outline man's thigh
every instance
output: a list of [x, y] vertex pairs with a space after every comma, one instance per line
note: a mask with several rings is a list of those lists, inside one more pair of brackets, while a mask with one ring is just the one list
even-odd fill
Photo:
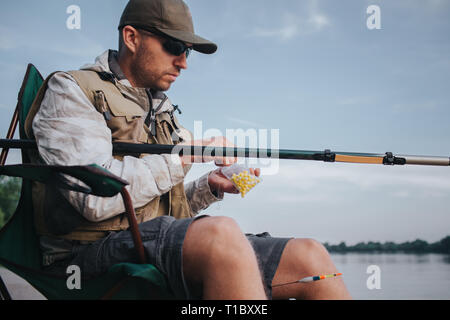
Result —
[[[112, 266], [118, 263], [128, 262], [129, 263], [139, 263], [134, 244], [132, 233], [128, 230], [111, 232], [105, 237], [89, 245], [79, 245], [74, 248], [75, 258], [71, 261], [80, 266], [86, 275], [91, 276], [96, 276], [105, 273]], [[139, 229], [147, 260], [147, 262], [164, 271], [165, 267], [163, 267], [164, 253], [170, 248], [175, 246], [174, 242], [183, 242], [184, 236], [183, 230], [186, 230], [192, 219], [184, 219], [178, 220], [169, 216], [161, 216], [139, 224]], [[181, 225], [181, 228], [174, 228]]]

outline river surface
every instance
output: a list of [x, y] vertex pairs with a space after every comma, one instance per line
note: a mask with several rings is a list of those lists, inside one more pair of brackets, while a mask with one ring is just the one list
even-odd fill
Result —
[[343, 273], [343, 278], [351, 294], [354, 299], [385, 299], [389, 300], [422, 299], [450, 299], [450, 256], [438, 254], [423, 254], [419, 255], [413, 254], [372, 254], [349, 253], [345, 254], [331, 254], [333, 260], [339, 271]]

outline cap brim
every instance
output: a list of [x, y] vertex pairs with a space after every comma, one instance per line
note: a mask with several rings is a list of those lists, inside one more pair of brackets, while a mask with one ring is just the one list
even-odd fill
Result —
[[208, 40], [196, 35], [193, 33], [187, 31], [173, 30], [160, 28], [156, 28], [161, 32], [171, 37], [184, 42], [192, 44], [194, 50], [206, 54], [211, 54], [216, 52], [217, 48], [216, 44]]

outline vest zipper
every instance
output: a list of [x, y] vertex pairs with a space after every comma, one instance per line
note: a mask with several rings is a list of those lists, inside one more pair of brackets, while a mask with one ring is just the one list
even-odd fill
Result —
[[167, 101], [168, 97], [166, 95], [164, 98], [156, 108], [153, 108], [153, 104], [152, 101], [153, 99], [150, 90], [146, 90], [148, 96], [150, 101], [150, 105], [151, 107], [146, 119], [145, 118], [145, 123], [149, 128], [152, 135], [152, 136], [156, 136], [156, 112], [157, 112], [162, 108], [163, 104]]

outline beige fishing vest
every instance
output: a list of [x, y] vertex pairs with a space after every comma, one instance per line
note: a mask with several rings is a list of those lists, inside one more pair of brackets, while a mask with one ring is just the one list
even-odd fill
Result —
[[[156, 115], [156, 136], [152, 136], [148, 127], [144, 122], [146, 113], [138, 103], [149, 97], [145, 96], [138, 97], [127, 95], [125, 86], [116, 81], [103, 81], [95, 71], [68, 71], [75, 80], [97, 110], [105, 116], [107, 125], [111, 130], [113, 142], [174, 144], [171, 135], [176, 136], [177, 128], [182, 128], [174, 116], [164, 112]], [[127, 216], [123, 213], [102, 222], [91, 222], [84, 218], [63, 196], [55, 186], [33, 182], [33, 200], [35, 228], [38, 234], [73, 240], [88, 241], [93, 241], [103, 238], [110, 231], [126, 230], [129, 226]], [[173, 187], [170, 191], [154, 199], [142, 207], [135, 209], [137, 221], [141, 223], [162, 215], [169, 215], [179, 219], [193, 216], [185, 194], [183, 181]], [[34, 139], [32, 131], [32, 122], [41, 104], [47, 88], [47, 84], [53, 73], [47, 77], [37, 94], [25, 123], [25, 131], [29, 139]], [[30, 157], [33, 162], [42, 162], [36, 150], [31, 152]], [[117, 159], [122, 159], [125, 154], [113, 155]], [[130, 156], [141, 157], [146, 154], [134, 154]]]

